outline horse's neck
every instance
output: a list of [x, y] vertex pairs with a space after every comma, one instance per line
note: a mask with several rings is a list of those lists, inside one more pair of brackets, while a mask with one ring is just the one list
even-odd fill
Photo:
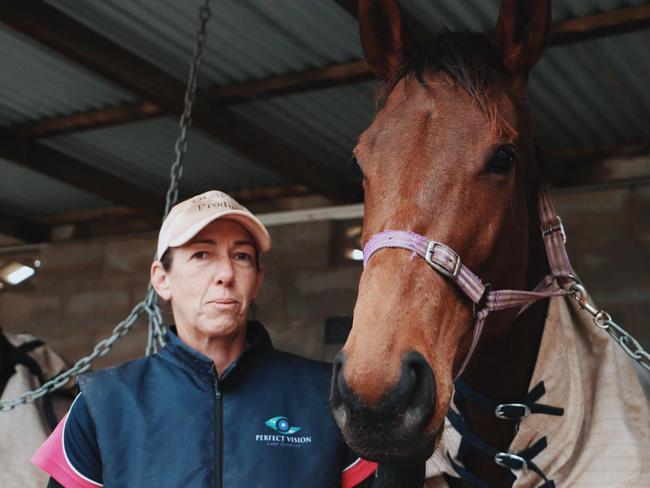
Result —
[[[492, 340], [478, 349], [463, 379], [470, 388], [496, 401], [505, 403], [518, 401], [528, 392], [535, 365], [544, 327], [548, 305], [548, 298], [534, 304], [518, 317], [505, 334]], [[516, 422], [497, 419], [493, 412], [484, 412], [468, 401], [465, 414], [475, 432], [485, 441], [506, 452], [516, 432]], [[529, 237], [529, 266], [527, 272], [527, 289], [532, 289], [548, 271], [545, 249], [539, 233], [538, 219], [534, 216], [531, 220], [531, 229]], [[481, 478], [498, 486], [502, 484], [508, 472], [483, 455], [471, 452], [464, 461], [469, 469]]]

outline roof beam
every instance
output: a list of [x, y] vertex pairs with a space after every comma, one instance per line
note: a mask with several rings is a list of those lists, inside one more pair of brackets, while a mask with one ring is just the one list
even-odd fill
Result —
[[[105, 207], [101, 208], [76, 210], [43, 216], [34, 219], [34, 223], [41, 224], [51, 230], [52, 239], [74, 239], [151, 232], [159, 230], [161, 221], [159, 216], [154, 216], [131, 208], [121, 207]], [[329, 201], [321, 196], [311, 193], [299, 184], [287, 187], [261, 188], [230, 192], [230, 195], [255, 212], [260, 211], [266, 212], [294, 207], [296, 199], [307, 206], [322, 205], [330, 205]]]
[[16, 136], [9, 131], [0, 128], [0, 157], [7, 160], [111, 201], [119, 204], [160, 213], [163, 208], [164, 201], [161, 197], [133, 185], [119, 178], [97, 169], [85, 162], [59, 152], [33, 140]]
[[574, 164], [587, 163], [591, 161], [612, 158], [627, 158], [641, 155], [650, 154], [650, 140], [635, 141], [620, 143], [603, 144], [584, 147], [555, 150], [549, 150], [548, 153], [552, 158], [566, 161], [570, 161]]
[[4, 213], [0, 213], [0, 233], [17, 238], [28, 243], [32, 243], [43, 242], [49, 240], [50, 225], [36, 223]]
[[644, 29], [650, 27], [650, 5], [633, 6], [572, 19], [556, 22], [551, 27], [549, 42], [549, 46], [557, 46], [627, 33]]
[[146, 101], [140, 102], [70, 114], [41, 120], [12, 127], [13, 132], [19, 136], [35, 138], [49, 137], [82, 131], [124, 124], [157, 117], [164, 115], [159, 107], [152, 103]]
[[550, 164], [546, 164], [548, 177], [556, 187], [569, 187], [599, 185], [618, 185], [647, 184], [650, 179], [649, 165], [650, 159], [650, 140], [599, 145], [546, 151], [546, 159]]
[[[166, 113], [180, 115], [183, 109], [185, 86], [182, 82], [150, 63], [47, 4], [37, 0], [24, 0], [20, 2], [0, 2], [0, 21], [113, 82], [161, 108]], [[338, 189], [340, 180], [337, 174], [321, 166], [289, 145], [223, 107], [218, 99], [205, 92], [195, 103], [192, 118], [194, 126], [233, 148], [256, 163], [291, 181], [300, 183], [318, 192], [338, 200], [342, 197]]]

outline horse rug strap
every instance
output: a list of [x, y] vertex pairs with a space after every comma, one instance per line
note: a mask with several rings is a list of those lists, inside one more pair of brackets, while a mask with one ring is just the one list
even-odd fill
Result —
[[469, 269], [463, 264], [458, 254], [443, 243], [429, 239], [419, 234], [409, 231], [389, 230], [373, 235], [364, 246], [364, 267], [377, 251], [384, 248], [399, 248], [412, 251], [414, 257], [418, 254], [437, 272], [450, 279], [467, 295], [474, 305], [476, 319], [470, 349], [454, 377], [459, 377], [467, 366], [478, 344], [486, 319], [490, 312], [516, 307], [520, 308], [519, 314], [538, 299], [567, 295], [573, 292], [560, 287], [559, 279], [566, 278], [577, 281], [565, 248], [566, 236], [561, 220], [557, 215], [546, 186], [541, 184], [538, 199], [539, 218], [550, 270], [550, 274], [544, 278], [533, 291], [513, 290], [491, 290], [490, 284], [485, 284]]

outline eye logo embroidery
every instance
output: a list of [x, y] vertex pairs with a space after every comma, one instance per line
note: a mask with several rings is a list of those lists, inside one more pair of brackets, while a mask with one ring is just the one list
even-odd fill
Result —
[[283, 416], [276, 416], [265, 421], [265, 425], [270, 428], [282, 434], [286, 435], [290, 435], [294, 434], [303, 428], [295, 426], [290, 426], [288, 418]]

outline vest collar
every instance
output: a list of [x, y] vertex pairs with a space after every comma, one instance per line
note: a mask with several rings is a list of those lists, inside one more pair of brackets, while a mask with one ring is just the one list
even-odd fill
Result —
[[[187, 345], [178, 337], [175, 325], [172, 325], [166, 332], [166, 346], [161, 350], [160, 355], [165, 358], [186, 368], [189, 368], [203, 376], [207, 375], [212, 378], [216, 376], [212, 359]], [[256, 321], [248, 321], [247, 326], [246, 337], [247, 345], [244, 350], [237, 359], [230, 364], [222, 374], [221, 379], [231, 374], [233, 370], [239, 367], [241, 363], [248, 362], [265, 350], [273, 349], [272, 343], [268, 333], [262, 324]]]

